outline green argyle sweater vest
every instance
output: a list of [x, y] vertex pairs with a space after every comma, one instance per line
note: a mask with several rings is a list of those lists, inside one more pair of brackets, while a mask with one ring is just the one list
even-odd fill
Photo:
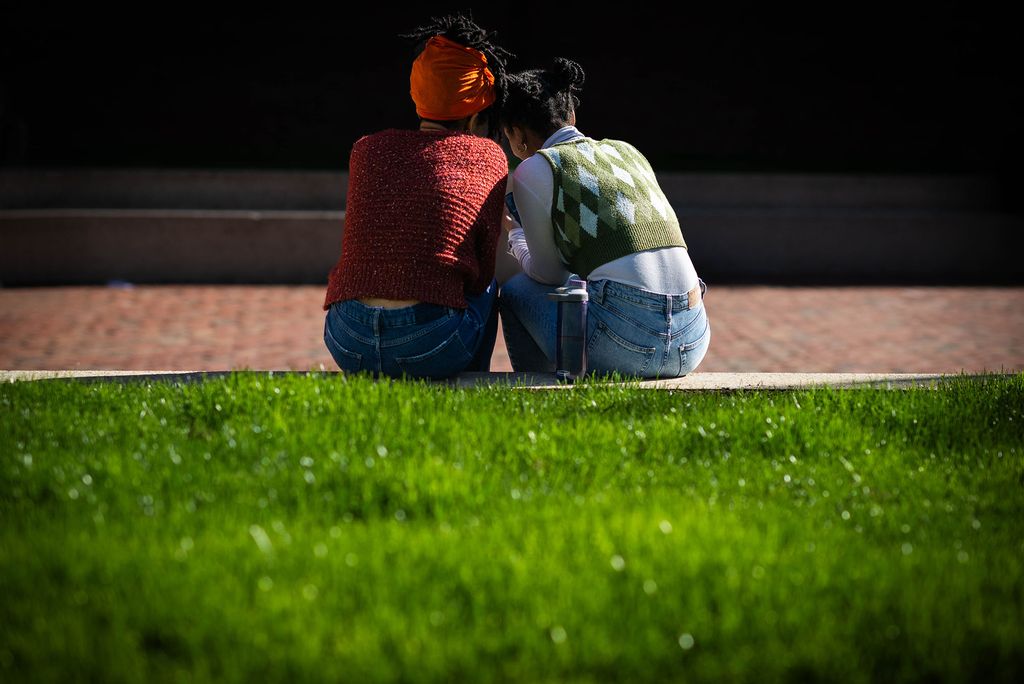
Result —
[[644, 250], [672, 246], [686, 247], [676, 215], [661, 189], [647, 159], [630, 143], [609, 139], [595, 140], [588, 137], [580, 137], [537, 150], [551, 165], [554, 180], [551, 216], [559, 257], [566, 268], [585, 279], [598, 266], [623, 256]]

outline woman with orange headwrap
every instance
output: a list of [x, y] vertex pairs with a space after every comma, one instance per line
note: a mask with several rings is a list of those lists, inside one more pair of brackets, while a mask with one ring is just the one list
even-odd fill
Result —
[[438, 19], [404, 36], [416, 40], [418, 52], [410, 76], [410, 93], [421, 121], [417, 130], [387, 129], [358, 139], [351, 152], [345, 222], [340, 258], [330, 274], [325, 300], [325, 343], [341, 370], [370, 372], [395, 377], [446, 377], [464, 370], [488, 370], [497, 330], [495, 259], [501, 226], [508, 169], [506, 154], [496, 141], [501, 135], [496, 112], [503, 97], [507, 51], [490, 43], [488, 33], [460, 13]]

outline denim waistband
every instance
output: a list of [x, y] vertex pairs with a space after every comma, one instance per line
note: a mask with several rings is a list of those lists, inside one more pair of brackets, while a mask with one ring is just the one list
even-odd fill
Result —
[[[689, 293], [657, 293], [638, 287], [606, 279], [592, 281], [587, 281], [587, 288], [590, 299], [603, 304], [607, 298], [615, 298], [627, 301], [639, 306], [658, 311], [681, 311], [689, 308]], [[698, 284], [702, 294], [706, 291], [706, 286], [703, 280], [698, 277]]]
[[389, 308], [364, 304], [356, 299], [349, 299], [336, 302], [331, 306], [337, 307], [339, 313], [350, 320], [370, 326], [374, 324], [375, 319], [381, 324], [392, 327], [407, 325], [416, 325], [447, 317], [452, 317], [454, 313], [452, 307], [426, 302], [422, 302], [409, 306], [397, 308]]

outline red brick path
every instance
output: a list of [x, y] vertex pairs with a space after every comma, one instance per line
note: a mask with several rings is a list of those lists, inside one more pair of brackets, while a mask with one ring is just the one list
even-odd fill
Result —
[[[138, 286], [131, 289], [84, 287], [0, 289], [0, 369], [87, 369], [96, 368], [217, 370], [241, 368], [284, 369], [336, 368], [323, 343], [322, 286]], [[705, 299], [713, 331], [710, 351], [698, 371], [943, 372], [1024, 369], [1024, 288], [803, 288], [712, 286]], [[491, 370], [511, 370], [500, 333]]]

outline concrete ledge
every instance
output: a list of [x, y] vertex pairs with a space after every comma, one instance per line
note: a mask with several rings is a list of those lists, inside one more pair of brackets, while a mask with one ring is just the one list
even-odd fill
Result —
[[[342, 210], [346, 204], [348, 171], [211, 169], [107, 168], [0, 168], [0, 209], [78, 208], [138, 208], [248, 210]], [[783, 173], [662, 172], [656, 174], [667, 197], [674, 206], [701, 208], [862, 208], [1003, 211], [1020, 207], [1015, 185], [997, 178], [970, 175]]]
[[[348, 177], [346, 172], [213, 170], [103, 169], [0, 169], [0, 285], [103, 284], [111, 280], [148, 283], [324, 284], [340, 253]], [[997, 178], [967, 176], [702, 173], [660, 173], [657, 177], [677, 214], [697, 269], [708, 283], [817, 284], [970, 284], [1011, 285], [1024, 283], [1018, 255], [1024, 251], [1024, 220], [1016, 190]]]
[[1024, 233], [1020, 219], [1010, 214], [954, 211], [772, 208], [758, 209], [686, 209], [676, 209], [694, 264], [706, 282], [840, 285], [971, 284], [1012, 285], [1024, 281], [1024, 269], [1019, 268], [1019, 256], [1024, 250]]
[[[339, 255], [344, 224], [344, 211], [270, 211], [151, 209], [0, 209], [0, 283], [11, 285], [101, 284], [113, 279], [139, 283], [177, 283], [324, 284]], [[739, 208], [697, 209], [678, 207], [677, 211], [689, 249], [703, 278], [710, 283], [843, 284], [1017, 284], [1024, 281], [1024, 270], [1018, 268], [1019, 254], [1024, 252], [1024, 227], [1016, 216], [1000, 213], [909, 210]], [[970, 235], [969, 259], [964, 253], [964, 239]]]
[[[698, 373], [681, 378], [616, 383], [645, 389], [707, 391], [806, 389], [813, 388], [874, 388], [895, 389], [913, 387], [935, 388], [939, 383], [962, 379], [981, 379], [998, 374], [978, 375], [909, 374], [899, 373]], [[55, 380], [192, 382], [228, 375], [232, 373], [268, 375], [340, 374], [336, 371], [185, 371], [163, 370], [6, 370], [0, 372], [0, 382]], [[504, 385], [512, 389], [569, 389], [573, 385], [559, 384], [552, 373], [464, 373], [450, 380], [439, 381], [435, 384], [467, 388], [488, 385]]]
[[46, 209], [0, 211], [0, 284], [15, 285], [102, 284], [114, 279], [137, 283], [237, 283], [256, 284], [298, 283], [323, 284], [340, 253], [344, 211], [275, 211], [131, 209]]
[[114, 168], [85, 168], [0, 169], [0, 208], [75, 208], [261, 210], [340, 210], [344, 208], [347, 194], [348, 172], [293, 170]]

